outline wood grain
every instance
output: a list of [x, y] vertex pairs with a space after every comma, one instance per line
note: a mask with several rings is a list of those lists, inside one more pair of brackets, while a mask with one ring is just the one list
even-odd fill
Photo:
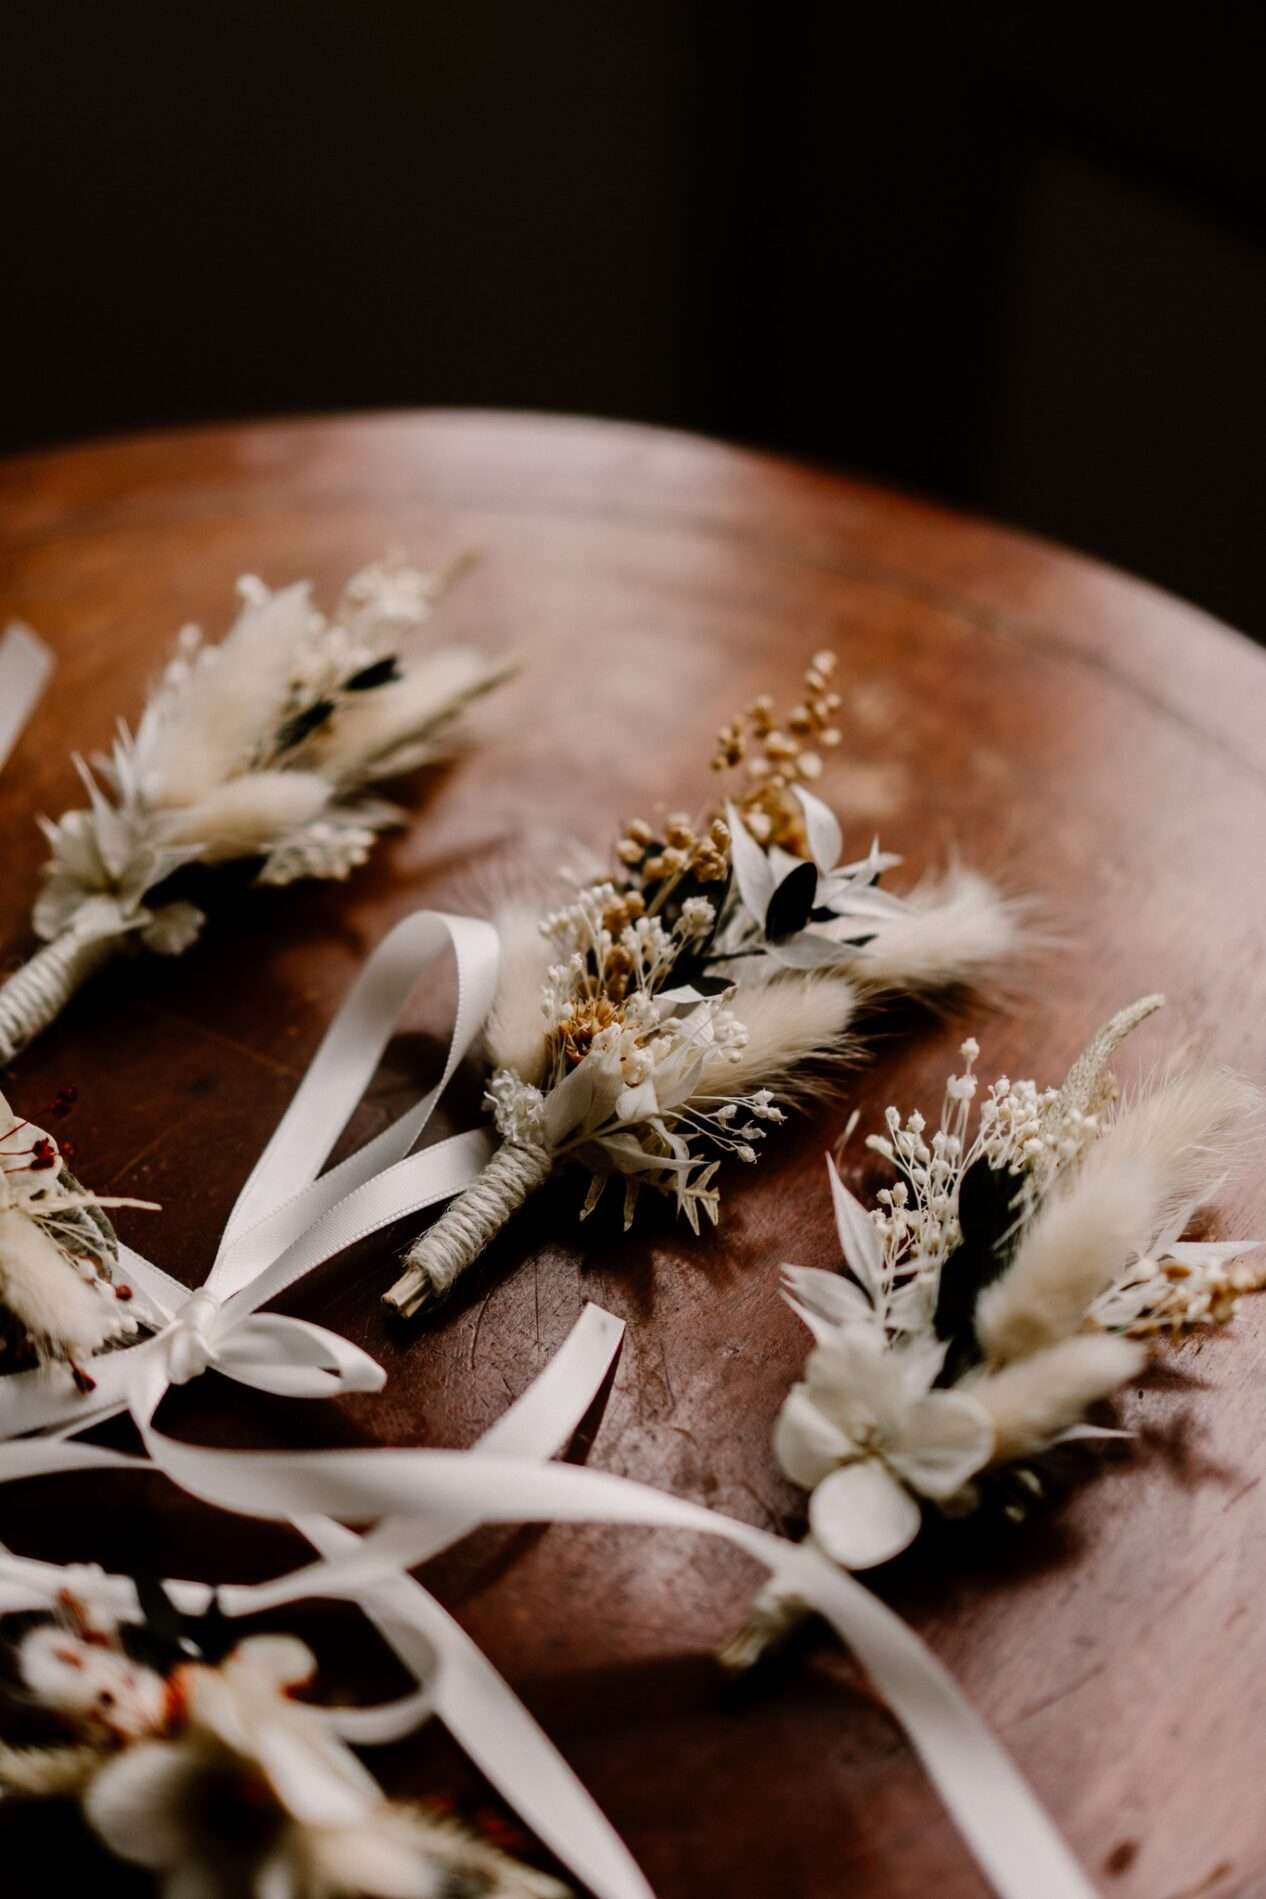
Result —
[[[183, 620], [222, 629], [240, 571], [335, 588], [348, 570], [395, 544], [424, 560], [476, 545], [484, 561], [443, 608], [447, 628], [524, 657], [522, 678], [478, 713], [479, 748], [417, 790], [415, 823], [347, 885], [223, 893], [202, 946], [176, 963], [151, 959], [109, 971], [17, 1065], [6, 1085], [31, 1114], [73, 1082], [81, 1170], [97, 1187], [160, 1199], [161, 1216], [124, 1215], [125, 1235], [192, 1284], [208, 1269], [220, 1223], [361, 958], [392, 920], [417, 905], [484, 906], [500, 884], [552, 870], [577, 839], [603, 850], [618, 817], [703, 799], [715, 727], [761, 687], [789, 695], [809, 651], [829, 642], [843, 662], [846, 743], [823, 784], [863, 845], [874, 827], [919, 870], [951, 848], [1037, 893], [1057, 942], [1010, 1009], [976, 1021], [984, 1070], [1058, 1079], [1091, 1026], [1139, 991], [1164, 988], [1172, 1006], [1140, 1033], [1127, 1072], [1177, 1044], [1266, 1075], [1266, 896], [1259, 868], [1266, 811], [1266, 659], [1193, 609], [1072, 555], [828, 475], [679, 436], [623, 426], [441, 413], [196, 431], [25, 458], [0, 467], [0, 603], [55, 646], [60, 675], [1, 780], [0, 954], [19, 958], [43, 849], [32, 818], [75, 801], [70, 751], [96, 748], [131, 710]], [[1128, 1899], [1256, 1899], [1266, 1888], [1255, 1747], [1266, 1702], [1266, 1632], [1256, 1607], [1266, 1528], [1261, 1412], [1266, 1314], [1249, 1308], [1229, 1334], [1188, 1346], [1124, 1404], [1137, 1443], [1083, 1460], [1061, 1505], [1019, 1531], [944, 1530], [875, 1579], [997, 1727], [1105, 1893]], [[740, 1615], [756, 1574], [739, 1554], [677, 1535], [556, 1527], [478, 1535], [426, 1576], [541, 1718], [630, 1842], [661, 1898], [849, 1895], [975, 1899], [984, 1886], [897, 1731], [843, 1656], [819, 1644], [775, 1691], [744, 1707], [726, 1705], [708, 1655]], [[399, 1247], [377, 1242], [303, 1287], [289, 1308], [342, 1329], [381, 1357], [391, 1376], [384, 1398], [322, 1407], [251, 1399], [209, 1377], [170, 1401], [171, 1428], [224, 1443], [468, 1443], [543, 1364], [589, 1296], [626, 1316], [630, 1330], [614, 1385], [575, 1454], [769, 1526], [794, 1526], [799, 1500], [772, 1463], [768, 1431], [804, 1343], [776, 1288], [780, 1260], [835, 1261], [821, 1156], [842, 1111], [785, 1130], [758, 1169], [731, 1179], [722, 1229], [702, 1242], [659, 1218], [625, 1238], [603, 1219], [577, 1231], [575, 1182], [561, 1182], [515, 1223], [440, 1322], [417, 1335], [389, 1328], [377, 1305]], [[264, 1574], [298, 1554], [280, 1530], [217, 1518], [152, 1481], [29, 1483], [0, 1498], [0, 1535], [21, 1550], [226, 1579]], [[933, 1110], [965, 1023], [896, 1017], [849, 1092], [868, 1130], [889, 1100]], [[444, 1736], [430, 1732], [377, 1762], [393, 1788], [444, 1791], [474, 1811], [497, 1805]], [[392, 1684], [384, 1658], [352, 1618], [313, 1612], [306, 1619], [339, 1691], [373, 1693]], [[426, 1006], [394, 1049], [357, 1124], [365, 1132], [426, 1081], [436, 1058]], [[47, 1837], [54, 1864], [5, 1883], [16, 1899], [92, 1875], [95, 1892], [145, 1890], [127, 1874], [104, 1874], [71, 1827]], [[1225, 1190], [1218, 1230], [1266, 1232], [1261, 1169]], [[29, 1817], [0, 1812], [11, 1866], [36, 1837]], [[453, 1098], [451, 1125], [475, 1116], [474, 1077]]]

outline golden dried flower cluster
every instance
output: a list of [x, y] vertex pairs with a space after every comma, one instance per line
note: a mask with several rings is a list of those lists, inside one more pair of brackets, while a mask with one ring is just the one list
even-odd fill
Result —
[[1202, 1324], [1225, 1325], [1233, 1316], [1240, 1296], [1266, 1289], [1266, 1266], [1237, 1263], [1198, 1269], [1172, 1259], [1161, 1264], [1156, 1282], [1163, 1287], [1153, 1303], [1128, 1328], [1128, 1336], [1143, 1340], [1157, 1334], [1167, 1334], [1175, 1341], [1188, 1329]]
[[576, 1002], [569, 1016], [558, 1025], [554, 1035], [567, 1067], [574, 1068], [589, 1054], [594, 1039], [598, 1034], [622, 1021], [623, 1017], [619, 1004], [628, 991], [630, 973], [617, 973], [614, 968], [606, 986], [617, 995], [614, 1001], [607, 995], [582, 998]]
[[651, 827], [645, 820], [635, 819], [627, 824], [615, 853], [622, 863], [639, 869], [646, 884], [657, 884], [676, 879], [689, 872], [699, 884], [722, 882], [727, 874], [729, 864], [730, 832], [723, 819], [714, 818], [705, 832], [698, 834], [688, 814], [677, 812], [668, 815], [663, 826], [663, 843], [647, 858], [647, 850], [656, 841]]
[[817, 654], [804, 675], [805, 697], [779, 721], [770, 695], [760, 695], [742, 714], [720, 729], [711, 767], [719, 773], [745, 763], [749, 786], [735, 801], [753, 835], [764, 845], [775, 844], [803, 856], [807, 850], [802, 809], [791, 791], [795, 781], [815, 781], [824, 769], [820, 750], [837, 747], [842, 737], [834, 722], [842, 701], [831, 683], [838, 664], [835, 654], [825, 649]]

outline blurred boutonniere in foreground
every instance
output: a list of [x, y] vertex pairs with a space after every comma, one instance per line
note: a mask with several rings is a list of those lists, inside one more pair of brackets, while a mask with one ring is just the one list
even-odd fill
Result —
[[217, 1661], [205, 1656], [159, 1587], [149, 1587], [150, 1619], [121, 1623], [65, 1594], [59, 1613], [29, 1627], [15, 1646], [15, 1671], [26, 1715], [43, 1717], [60, 1735], [31, 1746], [0, 1741], [0, 1794], [10, 1799], [77, 1798], [91, 1829], [115, 1857], [151, 1870], [170, 1899], [352, 1899], [445, 1899], [458, 1893], [486, 1899], [567, 1899], [561, 1883], [516, 1861], [440, 1809], [389, 1800], [350, 1744], [364, 1726], [356, 1709], [327, 1708], [296, 1697], [313, 1683], [317, 1662], [304, 1643], [287, 1635], [249, 1636]]

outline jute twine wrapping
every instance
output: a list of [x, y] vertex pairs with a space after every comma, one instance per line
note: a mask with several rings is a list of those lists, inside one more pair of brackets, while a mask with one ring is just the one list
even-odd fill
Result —
[[69, 929], [39, 951], [0, 987], [0, 1065], [7, 1064], [59, 1015], [76, 991], [119, 948], [118, 936], [83, 936]]
[[[731, 1674], [741, 1674], [776, 1654], [813, 1613], [801, 1598], [781, 1583], [777, 1574], [772, 1574], [755, 1596], [743, 1624], [718, 1652], [719, 1663]], [[822, 1552], [811, 1533], [804, 1538], [804, 1546]]]
[[406, 1256], [406, 1272], [385, 1296], [385, 1304], [409, 1317], [424, 1305], [441, 1299], [528, 1197], [547, 1179], [554, 1166], [553, 1152], [541, 1143], [508, 1141], [497, 1150], [479, 1177], [450, 1204], [434, 1225], [414, 1243]]

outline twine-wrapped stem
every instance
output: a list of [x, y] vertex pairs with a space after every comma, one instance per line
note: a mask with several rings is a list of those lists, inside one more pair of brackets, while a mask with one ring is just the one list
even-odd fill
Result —
[[[814, 1613], [792, 1587], [773, 1574], [756, 1594], [742, 1625], [717, 1653], [718, 1662], [729, 1675], [738, 1676], [773, 1658]], [[817, 1548], [811, 1535], [805, 1538], [804, 1547]]]
[[453, 1201], [433, 1226], [413, 1244], [406, 1256], [406, 1271], [384, 1296], [384, 1304], [407, 1318], [442, 1299], [519, 1207], [547, 1178], [555, 1165], [552, 1150], [538, 1142], [506, 1141], [495, 1153], [478, 1178]]
[[80, 986], [115, 953], [123, 939], [116, 935], [84, 935], [73, 929], [63, 932], [26, 962], [0, 988], [0, 1065], [7, 1064], [60, 1014]]

